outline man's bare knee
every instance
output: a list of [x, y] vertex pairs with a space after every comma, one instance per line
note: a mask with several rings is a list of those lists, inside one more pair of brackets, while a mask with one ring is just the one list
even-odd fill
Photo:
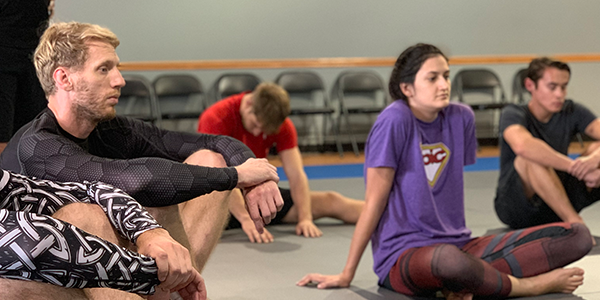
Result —
[[333, 208], [337, 206], [342, 205], [342, 199], [340, 194], [335, 192], [329, 191], [320, 192], [311, 191], [311, 206], [313, 217], [318, 218], [325, 216], [331, 216]]
[[527, 170], [529, 166], [530, 163], [531, 162], [526, 159], [525, 159], [520, 156], [516, 156], [513, 162], [513, 166], [514, 165], [516, 171], [523, 177], [524, 174], [527, 174]]
[[545, 169], [550, 171], [550, 168], [548, 168], [532, 161], [524, 158], [520, 156], [516, 156], [513, 163], [516, 171], [520, 175], [521, 179], [527, 182], [531, 182], [529, 176], [532, 172], [537, 172], [541, 171]]
[[587, 156], [589, 155], [600, 147], [600, 142], [593, 142], [589, 144], [581, 154], [583, 156]]
[[219, 167], [227, 167], [225, 160], [222, 155], [216, 152], [209, 150], [204, 149], [195, 152], [186, 159], [183, 163], [202, 166]]
[[540, 164], [524, 158], [520, 156], [516, 156], [513, 164], [516, 170], [522, 178], [527, 177], [532, 173], [542, 172], [555, 173], [554, 169], [550, 167], [544, 166]]

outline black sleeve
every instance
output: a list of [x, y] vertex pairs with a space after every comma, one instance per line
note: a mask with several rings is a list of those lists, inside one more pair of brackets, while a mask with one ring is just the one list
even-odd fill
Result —
[[146, 122], [130, 118], [118, 117], [113, 120], [99, 125], [95, 133], [101, 145], [90, 145], [90, 153], [99, 150], [93, 148], [101, 148], [104, 157], [122, 158], [145, 157], [159, 157], [182, 162], [195, 152], [201, 149], [211, 150], [221, 154], [229, 166], [236, 166], [242, 164], [249, 158], [255, 157], [251, 150], [241, 142], [233, 138], [226, 136], [164, 130]]
[[509, 105], [503, 108], [501, 112], [499, 128], [499, 133], [501, 136], [505, 129], [510, 126], [516, 124], [521, 125], [527, 128], [526, 117], [526, 112], [524, 108], [513, 104], [509, 104]]
[[[40, 130], [33, 130], [33, 134], [24, 134], [18, 143], [18, 158], [24, 174], [51, 180], [75, 182], [88, 181], [102, 181], [122, 189], [133, 197], [142, 205], [152, 207], [174, 205], [214, 191], [232, 190], [237, 184], [237, 172], [234, 167], [222, 168], [213, 168], [190, 165], [181, 163], [183, 158], [200, 149], [209, 149], [221, 153], [231, 167], [240, 164], [254, 155], [247, 147], [237, 140], [227, 137], [220, 136], [188, 134], [165, 131], [139, 122], [130, 127], [124, 127], [120, 124], [110, 123], [119, 129], [100, 127], [95, 139], [90, 138], [90, 152], [94, 154], [95, 148], [103, 148], [101, 155], [92, 155], [68, 138], [59, 134]], [[123, 122], [122, 117], [115, 121]]]
[[[228, 136], [170, 131], [154, 127], [160, 133], [161, 137], [154, 147], [158, 147], [158, 152], [164, 148], [167, 153], [176, 157], [179, 162], [183, 161], [193, 153], [201, 149], [207, 149], [221, 154], [224, 158], [228, 166], [236, 166], [242, 164], [249, 158], [254, 158], [255, 156], [251, 150], [244, 144], [238, 140]], [[139, 136], [147, 136], [145, 134]], [[147, 126], [149, 124], [143, 123]], [[151, 133], [146, 134], [151, 135]]]
[[59, 183], [46, 180], [37, 180], [28, 178], [22, 175], [15, 174], [2, 170], [0, 174], [0, 209], [7, 209], [16, 211], [33, 212], [38, 214], [51, 215], [65, 205], [78, 202], [98, 204], [106, 214], [112, 226], [125, 238], [135, 244], [138, 236], [148, 230], [161, 227], [155, 219], [136, 201], [121, 190], [100, 182], [94, 183], [85, 182], [81, 183]]
[[575, 126], [578, 132], [585, 133], [585, 130], [589, 124], [595, 120], [596, 116], [586, 107], [578, 103], [573, 102], [573, 109], [574, 119], [576, 123]]
[[11, 279], [30, 280], [48, 283], [67, 288], [82, 288], [105, 287], [141, 294], [154, 294], [156, 285], [160, 284], [157, 275], [157, 267], [154, 259], [132, 252], [81, 230], [72, 225], [48, 216], [0, 209], [0, 233], [3, 237], [0, 242], [0, 277]]

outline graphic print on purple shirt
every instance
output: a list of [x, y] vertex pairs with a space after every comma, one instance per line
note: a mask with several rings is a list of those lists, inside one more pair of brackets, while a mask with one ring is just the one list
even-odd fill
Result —
[[415, 118], [405, 101], [397, 100], [392, 103], [380, 114], [369, 135], [365, 149], [365, 175], [368, 168], [386, 167], [394, 169], [395, 173], [388, 199], [387, 205], [371, 238], [374, 262], [374, 270], [382, 284], [390, 269], [401, 253], [407, 249], [439, 243], [448, 243], [461, 246], [470, 240], [470, 231], [466, 226], [464, 214], [463, 166], [475, 163], [476, 145], [474, 122], [474, 114], [470, 108], [462, 104], [452, 102], [440, 112], [436, 120], [430, 123], [423, 122]]
[[449, 159], [450, 152], [446, 146], [442, 143], [436, 143], [438, 144], [425, 145], [421, 145], [424, 165], [427, 178], [429, 183], [431, 187], [434, 187], [437, 180], [444, 169]]

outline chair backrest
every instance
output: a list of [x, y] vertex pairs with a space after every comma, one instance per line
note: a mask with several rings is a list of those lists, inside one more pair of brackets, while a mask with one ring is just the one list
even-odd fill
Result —
[[[338, 76], [334, 84], [331, 94], [331, 99], [335, 98], [339, 100], [341, 105], [346, 107], [361, 106], [374, 106], [383, 108], [389, 103], [388, 99], [386, 89], [383, 81], [379, 75], [371, 71], [345, 71]], [[367, 96], [359, 99], [349, 99], [349, 97], [355, 95]], [[382, 100], [378, 100], [376, 93], [380, 93], [382, 93]]]
[[[452, 82], [451, 98], [458, 97], [458, 101], [472, 104], [493, 103], [500, 103], [505, 102], [505, 94], [500, 80], [497, 74], [491, 70], [487, 69], [463, 69], [456, 74]], [[472, 97], [466, 97], [467, 94], [471, 94]]]
[[227, 73], [220, 76], [215, 82], [213, 86], [213, 103], [227, 97], [244, 91], [253, 90], [261, 81], [259, 77], [253, 74], [249, 73]]
[[367, 135], [371, 129], [381, 111], [386, 107], [389, 102], [386, 88], [384, 82], [378, 74], [373, 71], [365, 70], [349, 70], [339, 74], [335, 81], [331, 91], [331, 97], [332, 105], [336, 100], [338, 112], [336, 125], [338, 126], [339, 132], [345, 136], [350, 138], [355, 155], [359, 155], [359, 149], [358, 144], [366, 141]]
[[289, 117], [294, 124], [298, 135], [298, 143], [302, 145], [309, 145], [313, 144], [324, 145], [327, 133], [332, 131], [334, 126], [332, 116], [335, 110], [330, 107], [325, 87], [322, 79], [317, 73], [309, 71], [284, 71], [277, 76], [274, 82], [280, 86], [288, 92], [290, 99], [291, 113]]
[[528, 68], [522, 68], [516, 72], [513, 78], [512, 89], [512, 95], [511, 99], [513, 103], [517, 103], [522, 104], [528, 102], [531, 96], [525, 87], [525, 79], [527, 76]]
[[188, 74], [166, 74], [158, 77], [154, 80], [153, 85], [157, 97], [162, 119], [162, 127], [170, 130], [190, 132], [195, 132], [197, 128], [197, 122], [200, 115], [206, 107], [203, 90], [201, 83], [195, 76]]
[[177, 74], [175, 75], [161, 75], [154, 80], [153, 85], [159, 104], [160, 110], [163, 115], [177, 113], [196, 113], [200, 114], [204, 109], [205, 105], [203, 97], [203, 89], [199, 80], [192, 75], [186, 74]]
[[474, 109], [475, 119], [476, 137], [479, 139], [485, 138], [490, 139], [496, 139], [498, 132], [498, 120], [500, 111], [497, 109], [486, 109], [484, 105], [489, 104], [501, 104], [506, 102], [505, 95], [500, 79], [493, 70], [485, 69], [463, 69], [458, 72], [452, 81], [451, 99], [458, 98], [458, 101], [478, 107]]
[[192, 75], [186, 74], [176, 74], [172, 75], [163, 75], [159, 76], [154, 80], [153, 84], [157, 97], [166, 96], [185, 96], [196, 93], [203, 93], [202, 85], [198, 79]]
[[147, 79], [141, 76], [133, 75], [124, 75], [123, 77], [127, 85], [121, 88], [121, 95], [119, 99], [119, 102], [115, 107], [117, 114], [130, 117], [136, 118], [154, 123], [155, 125], [159, 125], [161, 120], [158, 108], [157, 100], [153, 89]]
[[[328, 107], [329, 103], [323, 81], [318, 74], [310, 71], [286, 71], [279, 74], [275, 80], [275, 83], [279, 85], [289, 93], [290, 99], [292, 109], [306, 107]], [[317, 94], [321, 95], [321, 100], [317, 99]]]
[[279, 85], [283, 88], [289, 93], [308, 93], [319, 90], [325, 90], [323, 82], [320, 76], [314, 72], [306, 71], [287, 71], [279, 74], [275, 81]]

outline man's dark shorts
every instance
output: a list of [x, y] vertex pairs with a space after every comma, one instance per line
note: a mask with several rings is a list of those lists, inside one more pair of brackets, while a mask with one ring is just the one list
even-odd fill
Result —
[[[550, 207], [536, 194], [530, 199], [526, 198], [522, 181], [516, 170], [515, 175], [510, 177], [505, 189], [498, 191], [495, 201], [495, 209], [498, 216], [502, 222], [515, 229], [562, 221]], [[592, 189], [589, 193], [584, 182], [564, 172], [556, 171], [561, 181], [574, 208], [578, 213], [584, 208], [592, 204], [600, 199], [600, 188]]]
[[[275, 218], [271, 220], [271, 222], [267, 225], [283, 224], [282, 220], [287, 214], [293, 205], [293, 201], [291, 195], [290, 189], [279, 188], [284, 202], [283, 208], [276, 214]], [[231, 216], [228, 225], [226, 226], [226, 230], [230, 229], [241, 228], [241, 224], [235, 217]]]

